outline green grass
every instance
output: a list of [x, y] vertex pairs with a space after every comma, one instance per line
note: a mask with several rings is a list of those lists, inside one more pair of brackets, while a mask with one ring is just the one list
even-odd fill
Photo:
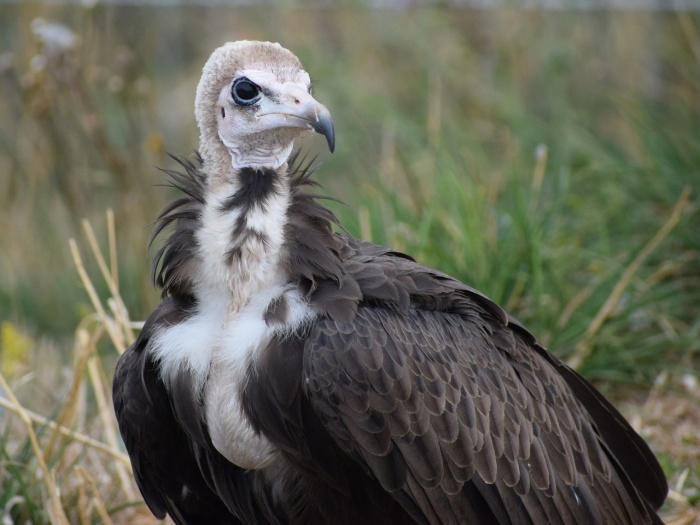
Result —
[[[165, 152], [188, 154], [198, 145], [191, 105], [199, 72], [210, 51], [228, 38], [276, 39], [297, 53], [314, 79], [316, 94], [334, 113], [338, 150], [330, 157], [313, 136], [303, 146], [321, 155], [317, 175], [324, 192], [347, 203], [333, 207], [350, 233], [408, 252], [422, 262], [459, 277], [505, 306], [554, 352], [566, 359], [586, 348], [579, 370], [622, 399], [634, 388], [648, 389], [661, 372], [697, 374], [700, 345], [700, 42], [698, 13], [591, 13], [445, 10], [285, 9], [46, 7], [23, 3], [0, 8], [0, 67], [0, 214], [0, 320], [31, 342], [25, 354], [13, 355], [17, 338], [4, 338], [3, 369], [24, 406], [46, 415], [78, 399], [68, 389], [77, 373], [82, 390], [76, 418], [51, 418], [105, 441], [109, 430], [95, 430], [103, 413], [95, 394], [105, 388], [116, 356], [101, 318], [90, 317], [94, 309], [75, 270], [67, 239], [83, 237], [81, 219], [90, 219], [103, 252], [108, 253], [104, 209], [115, 209], [119, 292], [132, 319], [144, 319], [158, 300], [150, 282], [146, 241], [159, 208], [172, 196], [156, 166], [173, 167]], [[6, 469], [0, 471], [0, 509], [17, 494], [27, 502], [12, 512], [13, 520], [46, 522], [43, 499], [48, 489], [35, 475], [37, 466], [27, 437], [16, 424], [0, 435], [0, 449]], [[48, 461], [72, 506], [71, 522], [85, 521], [92, 488], [77, 466], [86, 463], [57, 449]], [[32, 35], [31, 22], [39, 16], [68, 25], [81, 41], [58, 62], [36, 68], [45, 51]], [[685, 187], [691, 192], [680, 218], [651, 251], [644, 249], [669, 219]], [[87, 347], [99, 361], [103, 379], [88, 378], [71, 361]], [[113, 296], [93, 256], [84, 262], [101, 298]], [[108, 509], [124, 503], [124, 483], [100, 491]], [[74, 343], [79, 325], [95, 338], [92, 347]], [[677, 474], [680, 462], [668, 459], [669, 475]], [[37, 376], [46, 391], [36, 396]]]

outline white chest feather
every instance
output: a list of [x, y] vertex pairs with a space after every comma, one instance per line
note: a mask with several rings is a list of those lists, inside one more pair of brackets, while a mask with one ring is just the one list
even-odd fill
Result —
[[196, 234], [199, 256], [199, 266], [196, 285], [196, 296], [205, 298], [225, 294], [233, 310], [240, 310], [255, 293], [262, 288], [284, 283], [287, 278], [280, 269], [279, 265], [286, 221], [286, 214], [290, 198], [288, 192], [272, 193], [263, 203], [247, 208], [224, 210], [226, 199], [238, 189], [232, 182], [209, 195], [203, 212], [202, 225]]
[[[226, 323], [221, 331], [217, 347], [212, 357], [209, 374], [204, 391], [206, 419], [213, 444], [227, 459], [242, 467], [250, 469], [261, 468], [270, 464], [276, 455], [276, 449], [261, 435], [255, 434], [242, 409], [240, 396], [248, 380], [255, 379], [248, 376], [261, 351], [277, 336], [284, 337], [296, 331], [315, 315], [296, 289], [276, 287], [258, 295], [236, 318]], [[270, 303], [283, 294], [290, 307], [288, 321], [284, 326], [266, 324], [264, 317]]]
[[[176, 384], [168, 380], [185, 369], [193, 379], [193, 395], [198, 396], [213, 444], [230, 461], [244, 468], [253, 469], [268, 466], [276, 454], [274, 447], [262, 436], [255, 434], [242, 408], [241, 394], [259, 355], [274, 337], [291, 335], [312, 319], [315, 314], [295, 286], [289, 282], [281, 264], [284, 226], [289, 198], [287, 193], [271, 195], [264, 208], [260, 206], [224, 210], [223, 199], [214, 195], [207, 202], [202, 219], [202, 228], [197, 232], [198, 252], [198, 269], [195, 282], [198, 309], [191, 317], [176, 325], [160, 329], [154, 336], [149, 350], [159, 362], [166, 384]], [[284, 322], [268, 324], [265, 317], [271, 303], [284, 298], [287, 314]], [[241, 235], [233, 235], [237, 230]]]
[[[183, 369], [188, 370], [194, 380], [195, 395], [199, 395], [203, 401], [203, 412], [213, 444], [218, 451], [233, 463], [247, 469], [261, 468], [269, 465], [275, 456], [277, 450], [262, 436], [255, 434], [242, 408], [241, 394], [258, 357], [274, 337], [285, 337], [299, 330], [316, 315], [293, 285], [277, 285], [260, 292], [248, 302], [247, 306], [233, 317], [227, 316], [225, 303], [217, 306], [210, 303], [182, 323], [163, 329], [154, 337], [151, 350], [160, 362], [162, 376], [167, 380]], [[271, 302], [282, 296], [285, 298], [288, 308], [287, 324], [266, 324], [264, 317]]]

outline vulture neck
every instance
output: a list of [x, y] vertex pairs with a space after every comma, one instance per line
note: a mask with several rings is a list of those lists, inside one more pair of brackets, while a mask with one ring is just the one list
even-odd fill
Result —
[[[286, 336], [293, 333], [320, 312], [328, 308], [313, 297], [319, 282], [345, 283], [345, 268], [340, 257], [345, 242], [332, 231], [335, 216], [302, 188], [311, 185], [311, 166], [289, 168], [286, 164], [275, 170], [247, 168], [230, 171], [226, 177], [213, 178], [211, 168], [205, 159], [201, 166], [179, 159], [187, 174], [168, 171], [172, 181], [187, 195], [166, 206], [159, 218], [155, 235], [171, 225], [175, 227], [154, 260], [154, 279], [165, 297], [178, 297], [194, 307], [183, 312], [185, 319], [165, 329], [154, 338], [149, 351], [159, 363], [161, 376], [170, 389], [176, 389], [182, 381], [190, 381], [194, 397], [204, 395], [203, 388], [207, 379], [220, 372], [230, 380], [211, 384], [228, 385], [223, 391], [209, 391], [211, 404], [229, 395], [228, 390], [241, 386], [230, 377], [244, 377], [251, 361], [274, 335]], [[342, 285], [342, 293], [329, 296], [335, 302], [340, 298], [349, 310], [361, 299], [357, 286]], [[229, 427], [221, 429], [221, 436], [229, 435]], [[213, 413], [212, 420], [226, 420]]]
[[205, 199], [200, 228], [197, 234], [201, 265], [198, 278], [195, 284], [195, 293], [199, 299], [210, 302], [217, 299], [224, 302], [228, 316], [236, 316], [258, 293], [286, 282], [289, 277], [282, 267], [287, 214], [291, 199], [289, 179], [286, 161], [279, 168], [245, 167], [234, 170], [228, 177], [211, 180]]
[[[277, 169], [249, 167], [232, 170], [226, 178], [212, 178], [205, 162], [202, 172], [209, 174], [199, 193], [188, 186], [188, 195], [196, 203], [196, 227], [192, 233], [191, 216], [175, 207], [167, 208], [163, 220], [177, 221], [177, 227], [164, 252], [161, 279], [168, 286], [177, 286], [177, 268], [187, 267], [196, 305], [184, 321], [164, 329], [155, 335], [150, 350], [159, 364], [160, 374], [176, 403], [181, 401], [186, 408], [193, 404], [198, 414], [193, 420], [205, 420], [212, 444], [229, 461], [245, 469], [259, 469], [272, 465], [279, 456], [277, 449], [261, 434], [255, 432], [243, 410], [242, 392], [248, 378], [273, 339], [293, 334], [315, 316], [301, 290], [290, 282], [294, 269], [290, 262], [288, 238], [298, 234], [289, 219], [294, 213], [290, 205], [295, 198], [294, 187], [301, 182], [288, 172], [286, 163]], [[305, 223], [305, 231], [314, 230]]]

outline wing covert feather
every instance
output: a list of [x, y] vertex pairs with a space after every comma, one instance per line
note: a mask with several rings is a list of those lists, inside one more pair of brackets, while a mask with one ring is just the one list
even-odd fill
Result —
[[[460, 523], [479, 515], [482, 523], [527, 523], [560, 522], [566, 515], [582, 521], [600, 513], [591, 523], [634, 523], [655, 522], [626, 491], [625, 475], [615, 471], [586, 409], [578, 402], [563, 377], [522, 338], [506, 326], [491, 322], [477, 303], [471, 303], [472, 315], [413, 309], [401, 310], [360, 305], [352, 323], [321, 318], [311, 329], [304, 353], [304, 381], [307, 397], [338, 445], [365, 464], [387, 491], [410, 496], [431, 523]], [[602, 510], [583, 509], [585, 500], [595, 501]]]

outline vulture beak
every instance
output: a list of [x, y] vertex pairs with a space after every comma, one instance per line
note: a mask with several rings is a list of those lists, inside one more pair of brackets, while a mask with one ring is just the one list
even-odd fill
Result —
[[296, 84], [286, 84], [279, 98], [275, 100], [266, 97], [262, 100], [258, 117], [265, 122], [265, 125], [271, 128], [291, 128], [312, 129], [326, 138], [330, 152], [334, 152], [335, 142], [334, 124], [330, 113], [326, 107], [317, 101], [308, 93], [306, 89]]
[[324, 106], [318, 103], [317, 102], [317, 107], [314, 111], [314, 118], [310, 120], [310, 124], [314, 131], [322, 135], [326, 138], [329, 149], [332, 154], [334, 151], [335, 145], [334, 124], [329, 110]]

